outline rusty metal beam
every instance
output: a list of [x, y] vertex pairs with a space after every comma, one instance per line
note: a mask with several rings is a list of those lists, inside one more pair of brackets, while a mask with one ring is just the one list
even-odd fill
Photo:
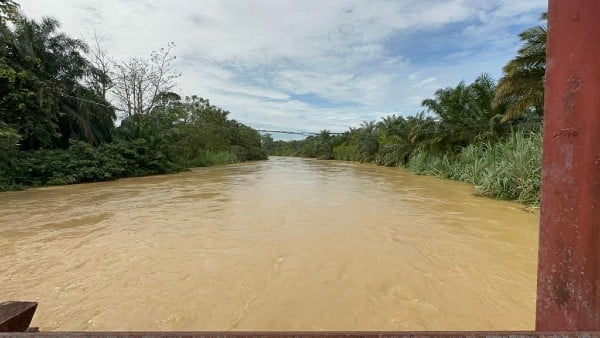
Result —
[[[68, 332], [34, 333], [35, 337], [71, 337], [75, 338], [110, 337], [128, 337], [132, 338], [139, 337], [192, 337], [215, 338], [252, 338], [256, 337], [267, 338], [282, 338], [286, 337], [303, 338], [322, 338], [326, 337], [341, 338], [357, 338], [361, 337], [370, 338], [415, 338], [436, 337], [447, 338], [454, 337], [461, 338], [508, 337], [515, 338], [519, 337], [528, 338], [552, 338], [567, 337], [571, 338], [580, 337], [600, 337], [600, 332], [547, 332], [543, 333], [533, 332], [494, 331], [486, 332], [479, 331], [449, 332], [422, 332], [418, 331], [394, 332], [329, 332], [325, 331], [321, 332], [276, 332], [272, 331], [254, 332], [220, 332], [211, 331], [207, 332]], [[11, 337], [26, 337], [33, 335], [28, 333], [10, 334]], [[0, 337], [5, 336], [0, 333]]]
[[0, 303], [0, 332], [24, 332], [28, 330], [30, 324], [38, 304], [35, 302], [10, 301], [6, 302]]
[[600, 20], [600, 0], [549, 0], [548, 36], [543, 147], [540, 230], [536, 327], [537, 331], [558, 330], [600, 330]]

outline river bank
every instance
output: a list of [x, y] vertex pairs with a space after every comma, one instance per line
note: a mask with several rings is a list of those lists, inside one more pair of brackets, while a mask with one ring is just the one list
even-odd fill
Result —
[[474, 194], [502, 200], [516, 201], [531, 209], [539, 207], [540, 195], [542, 141], [542, 133], [535, 130], [516, 129], [509, 132], [504, 137], [486, 141], [474, 142], [458, 150], [431, 148], [426, 146], [418, 147], [412, 150], [405, 144], [379, 136], [371, 139], [373, 143], [369, 144], [369, 135], [364, 135], [358, 128], [358, 136], [346, 135], [335, 136], [321, 135], [300, 141], [275, 141], [272, 148], [264, 149], [271, 154], [313, 158], [372, 163], [390, 167], [402, 167], [415, 174], [432, 176], [469, 183], [474, 187]]
[[257, 160], [266, 159], [264, 155], [251, 158], [242, 157], [231, 151], [202, 151], [194, 159], [186, 161], [174, 161], [160, 152], [152, 152], [143, 146], [134, 148], [126, 147], [119, 143], [110, 143], [96, 147], [83, 143], [77, 143], [64, 150], [44, 150], [33, 152], [21, 152], [12, 157], [4, 159], [4, 169], [3, 174], [0, 178], [0, 191], [20, 190], [30, 188], [46, 186], [108, 181], [129, 177], [136, 177], [174, 173], [188, 170], [197, 167], [206, 167], [244, 162], [248, 160]]
[[525, 205], [530, 208], [538, 208], [540, 201], [542, 138], [541, 133], [533, 133], [528, 135], [522, 132], [514, 132], [506, 140], [494, 143], [490, 142], [469, 145], [456, 155], [446, 154], [434, 154], [426, 152], [420, 152], [411, 158], [406, 166], [411, 172], [422, 175], [430, 175], [469, 183], [473, 185], [475, 194], [492, 198], [516, 201]]
[[[260, 134], [255, 130], [243, 124], [227, 118], [228, 112], [209, 104], [207, 100], [203, 101], [193, 98], [171, 106], [159, 107], [143, 115], [129, 117], [111, 132], [111, 138], [98, 144], [70, 139], [67, 146], [24, 150], [21, 137], [16, 131], [0, 133], [0, 190], [16, 190], [32, 187], [90, 182], [106, 181], [120, 178], [172, 173], [191, 168], [266, 159], [267, 155], [260, 147]], [[203, 121], [218, 118], [218, 122], [208, 125]]]

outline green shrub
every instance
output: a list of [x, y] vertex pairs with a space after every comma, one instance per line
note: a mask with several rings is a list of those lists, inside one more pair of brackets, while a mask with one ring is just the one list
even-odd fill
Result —
[[381, 145], [375, 161], [377, 164], [387, 166], [398, 166], [404, 164], [406, 153], [405, 147], [399, 144], [391, 143]]
[[197, 157], [187, 164], [191, 167], [204, 167], [218, 165], [222, 165], [236, 163], [240, 162], [239, 158], [234, 153], [227, 151], [223, 151], [219, 152], [215, 151], [206, 150], [200, 152]]
[[334, 159], [338, 160], [349, 161], [360, 161], [360, 153], [359, 146], [355, 144], [351, 145], [341, 145], [333, 148], [333, 153]]
[[482, 170], [475, 183], [478, 194], [504, 199], [515, 200], [535, 206], [539, 205], [540, 195], [542, 140], [542, 133], [527, 133], [519, 131], [510, 135], [508, 139], [500, 143], [485, 145], [486, 160], [489, 164]]
[[533, 206], [539, 205], [540, 194], [541, 166], [542, 138], [541, 132], [529, 132], [518, 130], [511, 133], [506, 139], [499, 142], [488, 142], [477, 144], [472, 144], [466, 147], [457, 155], [447, 154], [433, 154], [422, 151], [415, 154], [411, 157], [407, 167], [414, 173], [422, 175], [432, 175], [467, 182], [475, 185], [476, 194], [500, 199], [515, 200]]

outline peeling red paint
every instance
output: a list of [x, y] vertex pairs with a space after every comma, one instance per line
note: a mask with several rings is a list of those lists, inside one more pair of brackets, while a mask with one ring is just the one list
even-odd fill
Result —
[[553, 138], [556, 138], [563, 135], [570, 136], [575, 136], [579, 134], [575, 128], [562, 128], [564, 129], [560, 129], [557, 133], [553, 135]]
[[590, 41], [600, 41], [600, 0], [549, 0], [548, 39], [544, 127], [544, 148], [542, 168], [542, 202], [541, 207], [536, 330], [540, 331], [561, 330], [600, 330], [600, 122], [600, 45]]

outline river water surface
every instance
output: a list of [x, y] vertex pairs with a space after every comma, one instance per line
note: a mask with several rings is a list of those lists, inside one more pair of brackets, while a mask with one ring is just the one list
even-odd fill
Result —
[[474, 197], [470, 185], [409, 174], [399, 169], [349, 163], [274, 157], [268, 161], [199, 169], [173, 175], [124, 179], [111, 182], [52, 187], [0, 194], [0, 300], [32, 300], [40, 302], [33, 324], [44, 330], [410, 330], [534, 329], [538, 215], [522, 211], [517, 204]]

